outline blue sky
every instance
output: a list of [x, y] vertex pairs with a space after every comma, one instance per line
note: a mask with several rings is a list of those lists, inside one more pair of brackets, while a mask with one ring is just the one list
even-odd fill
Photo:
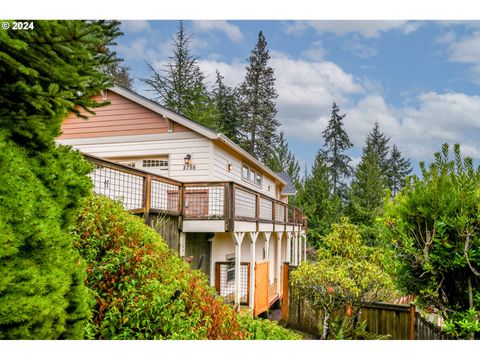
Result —
[[[415, 166], [421, 160], [429, 161], [444, 142], [461, 144], [464, 154], [473, 157], [477, 164], [480, 159], [480, 95], [480, 21], [407, 21], [399, 20], [377, 21], [335, 21], [331, 20], [305, 21], [288, 21], [284, 20], [252, 21], [201, 20], [184, 22], [187, 32], [192, 34], [191, 50], [199, 59], [199, 66], [213, 84], [216, 68], [222, 73], [228, 86], [236, 86], [241, 82], [245, 73], [246, 61], [257, 40], [258, 31], [263, 31], [267, 41], [276, 78], [278, 118], [294, 153], [301, 164], [310, 167], [317, 151], [323, 144], [322, 133], [330, 116], [331, 105], [334, 100], [345, 115], [345, 127], [354, 145], [350, 153], [355, 163], [359, 160], [365, 137], [377, 120], [380, 128]], [[131, 20], [122, 22], [123, 37], [118, 40], [117, 52], [131, 69], [137, 91], [149, 97], [146, 86], [138, 79], [149, 76], [145, 60], [160, 69], [166, 62], [172, 50], [171, 37], [177, 30], [178, 21], [158, 20]]]

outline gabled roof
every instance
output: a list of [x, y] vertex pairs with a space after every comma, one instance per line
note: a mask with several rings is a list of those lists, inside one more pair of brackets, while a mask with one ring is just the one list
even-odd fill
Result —
[[286, 186], [282, 189], [281, 194], [282, 195], [296, 195], [297, 193], [296, 189], [295, 188], [289, 175], [285, 173], [281, 172], [276, 174], [283, 179], [286, 183]]
[[189, 119], [179, 114], [174, 111], [163, 106], [133, 91], [118, 85], [116, 85], [109, 89], [109, 90], [130, 100], [179, 124], [212, 140], [219, 141], [223, 143], [232, 150], [245, 158], [284, 185], [288, 185], [286, 181], [235, 143], [227, 137], [221, 133], [219, 133], [199, 123]]

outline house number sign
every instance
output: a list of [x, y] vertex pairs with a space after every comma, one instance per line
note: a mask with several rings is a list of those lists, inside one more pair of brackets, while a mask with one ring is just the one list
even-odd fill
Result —
[[193, 164], [184, 164], [183, 169], [184, 170], [186, 171], [191, 170], [195, 170], [195, 165]]

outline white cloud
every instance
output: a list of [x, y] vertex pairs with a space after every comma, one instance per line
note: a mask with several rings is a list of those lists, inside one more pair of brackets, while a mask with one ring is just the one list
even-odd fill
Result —
[[239, 43], [243, 41], [244, 37], [239, 27], [232, 24], [224, 20], [198, 20], [192, 22], [194, 30], [198, 32], [202, 32], [219, 31], [224, 32], [227, 37], [232, 41], [236, 43]]
[[451, 53], [449, 59], [452, 61], [464, 63], [476, 63], [480, 62], [480, 31], [476, 31], [470, 36], [456, 41], [452, 40], [449, 49]]
[[352, 33], [357, 33], [367, 38], [376, 38], [383, 32], [397, 29], [407, 34], [417, 30], [424, 23], [420, 22], [412, 22], [400, 20], [317, 20], [315, 21], [297, 21], [286, 23], [284, 30], [289, 34], [302, 34], [307, 28], [312, 28], [321, 33], [333, 33], [340, 36]]
[[142, 32], [150, 30], [150, 25], [148, 21], [146, 20], [125, 20], [121, 21], [121, 30], [126, 33], [131, 33]]

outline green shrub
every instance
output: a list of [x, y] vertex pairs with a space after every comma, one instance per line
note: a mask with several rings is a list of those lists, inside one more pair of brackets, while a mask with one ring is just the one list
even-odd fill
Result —
[[87, 282], [95, 298], [94, 314], [89, 324], [87, 333], [91, 339], [246, 339], [274, 337], [287, 338], [289, 332], [271, 322], [248, 320], [237, 314], [231, 306], [225, 303], [208, 284], [207, 276], [198, 271], [194, 271], [172, 251], [155, 231], [144, 224], [142, 219], [125, 211], [120, 204], [104, 197], [95, 197], [87, 200], [72, 232], [79, 236], [77, 247], [87, 263]]
[[55, 147], [48, 153], [33, 158], [25, 149], [8, 140], [0, 132], [0, 235], [0, 339], [38, 339], [83, 338], [84, 321], [89, 318], [89, 306], [87, 302], [87, 289], [84, 284], [85, 272], [83, 261], [73, 247], [72, 237], [66, 230], [74, 208], [80, 204], [80, 197], [88, 193], [90, 187], [89, 178], [82, 176], [90, 170], [89, 164], [83, 161], [78, 154], [63, 147]]

